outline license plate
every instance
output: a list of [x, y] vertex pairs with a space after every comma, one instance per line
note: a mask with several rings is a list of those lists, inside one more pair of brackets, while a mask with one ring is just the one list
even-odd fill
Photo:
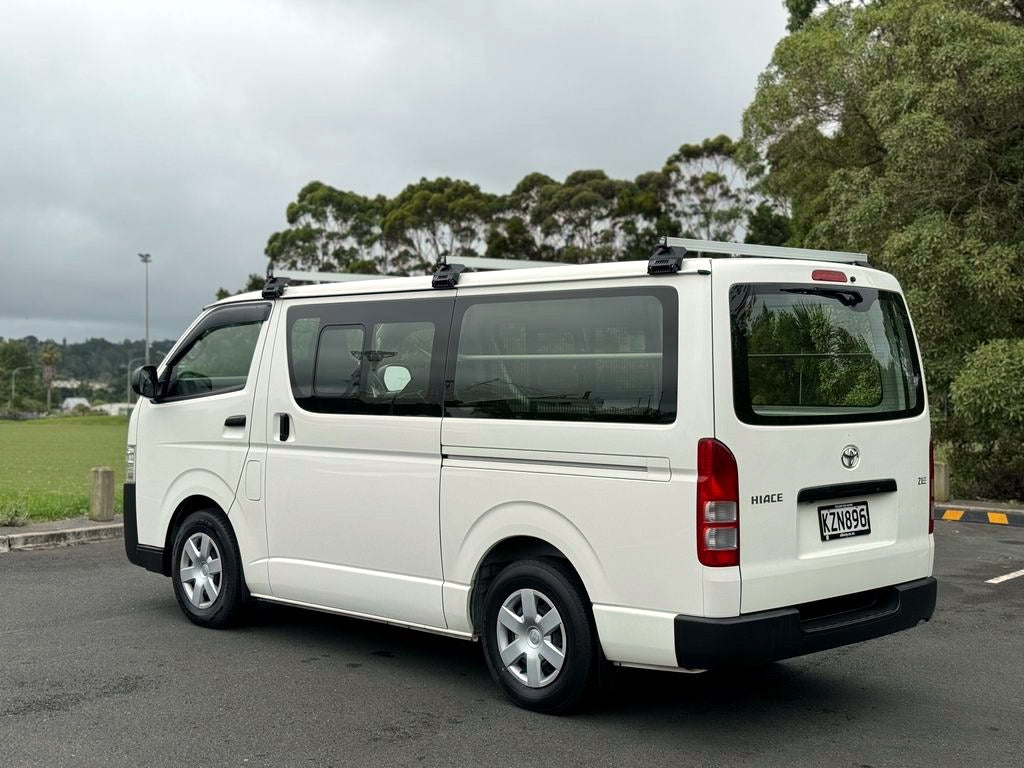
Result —
[[837, 504], [818, 507], [818, 512], [821, 540], [826, 542], [837, 539], [869, 534], [871, 530], [869, 513], [867, 500], [858, 502]]

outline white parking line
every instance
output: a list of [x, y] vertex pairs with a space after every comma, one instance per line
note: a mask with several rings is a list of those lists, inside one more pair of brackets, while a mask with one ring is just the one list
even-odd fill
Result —
[[1019, 577], [1024, 576], [1024, 570], [1021, 570], [1003, 575], [986, 581], [986, 583], [993, 584], [997, 584]]

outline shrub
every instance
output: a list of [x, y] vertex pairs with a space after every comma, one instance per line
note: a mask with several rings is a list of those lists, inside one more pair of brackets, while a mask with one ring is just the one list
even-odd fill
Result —
[[952, 439], [951, 462], [953, 492], [958, 496], [997, 499], [1024, 499], [1024, 339], [1001, 339], [984, 344], [968, 356], [964, 365], [954, 379], [952, 390], [953, 414], [949, 425]]
[[27, 503], [24, 497], [17, 497], [0, 500], [0, 527], [6, 527], [23, 526], [27, 524], [28, 520]]

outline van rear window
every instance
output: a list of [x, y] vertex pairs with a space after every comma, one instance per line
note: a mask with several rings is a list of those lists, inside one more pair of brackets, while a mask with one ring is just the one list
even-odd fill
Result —
[[903, 418], [921, 414], [924, 406], [923, 384], [915, 344], [905, 305], [900, 294], [864, 287], [791, 284], [737, 284], [730, 288], [734, 401], [737, 417], [749, 424], [804, 424], [854, 422]]

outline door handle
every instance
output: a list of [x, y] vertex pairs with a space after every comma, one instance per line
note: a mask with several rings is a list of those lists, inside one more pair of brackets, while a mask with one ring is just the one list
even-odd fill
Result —
[[229, 427], [244, 427], [246, 424], [246, 415], [234, 415], [236, 416], [231, 416], [225, 419], [224, 426]]
[[290, 420], [288, 414], [281, 413], [280, 416], [279, 439], [283, 443], [288, 440], [290, 433]]

